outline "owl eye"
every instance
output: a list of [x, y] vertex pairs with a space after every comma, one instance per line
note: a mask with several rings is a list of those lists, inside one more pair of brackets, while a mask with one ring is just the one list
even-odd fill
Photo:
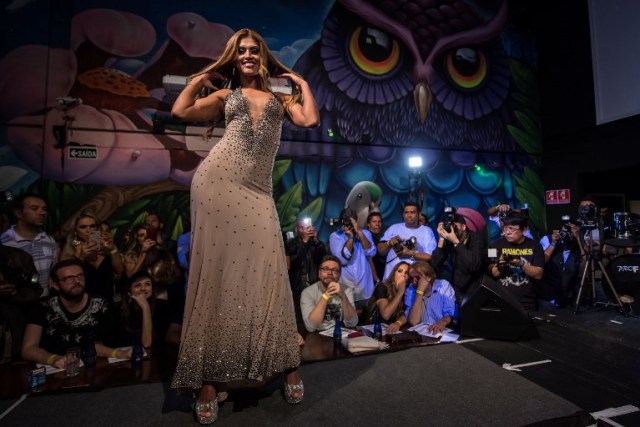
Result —
[[468, 47], [464, 47], [451, 51], [446, 54], [444, 59], [445, 63], [445, 69], [447, 74], [452, 81], [461, 88], [466, 89], [473, 89], [481, 86], [487, 76], [487, 65], [485, 55], [481, 50]]
[[401, 56], [400, 48], [398, 42], [386, 33], [375, 28], [359, 26], [351, 35], [349, 39], [349, 53], [350, 57], [357, 67], [365, 73], [376, 76], [385, 75], [396, 69], [400, 62]]

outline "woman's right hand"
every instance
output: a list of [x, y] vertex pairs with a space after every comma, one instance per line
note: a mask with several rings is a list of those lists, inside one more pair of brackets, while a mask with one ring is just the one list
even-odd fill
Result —
[[147, 298], [142, 294], [138, 294], [140, 295], [132, 295], [130, 296], [131, 300], [135, 301], [141, 309], [150, 308]]
[[406, 277], [402, 277], [396, 284], [396, 289], [397, 289], [399, 293], [404, 294], [407, 284], [407, 279]]
[[223, 80], [224, 78], [222, 75], [216, 72], [212, 73], [208, 72], [199, 75], [193, 78], [189, 83], [189, 85], [195, 85], [199, 89], [203, 87], [206, 87], [214, 91], [218, 90], [219, 88], [212, 84], [212, 79]]
[[152, 247], [156, 245], [156, 241], [150, 239], [146, 239], [143, 243], [141, 248], [142, 252], [146, 252]]

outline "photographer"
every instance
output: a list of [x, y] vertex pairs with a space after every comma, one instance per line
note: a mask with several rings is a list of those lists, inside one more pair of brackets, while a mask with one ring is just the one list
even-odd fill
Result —
[[478, 282], [484, 273], [486, 245], [483, 237], [469, 230], [463, 217], [455, 212], [455, 208], [446, 208], [450, 211], [445, 211], [445, 220], [438, 224], [437, 231], [439, 238], [437, 246], [432, 255], [431, 263], [438, 272], [438, 276], [442, 277], [442, 271], [446, 266], [448, 259], [452, 268], [450, 281], [456, 291], [456, 299], [459, 303], [462, 296], [473, 284]]
[[543, 249], [545, 262], [543, 278], [538, 285], [538, 297], [559, 307], [564, 307], [571, 303], [573, 298], [578, 275], [578, 270], [580, 259], [579, 236], [580, 228], [572, 222], [570, 216], [566, 215], [562, 217], [562, 224], [560, 228], [552, 230], [551, 234], [542, 237], [540, 243]]
[[296, 229], [296, 236], [288, 240], [285, 245], [286, 258], [289, 274], [290, 284], [293, 296], [296, 318], [299, 329], [303, 328], [302, 316], [300, 312], [300, 297], [303, 290], [318, 280], [318, 266], [325, 255], [327, 255], [327, 250], [324, 242], [319, 240], [315, 228], [312, 223], [310, 218], [299, 218]]
[[520, 213], [512, 212], [504, 218], [504, 236], [491, 245], [496, 250], [498, 258], [490, 264], [488, 270], [490, 275], [501, 283], [510, 292], [517, 297], [525, 310], [533, 311], [536, 307], [534, 283], [542, 278], [543, 274], [544, 258], [542, 247], [539, 243], [525, 236], [528, 219]]
[[342, 269], [340, 283], [352, 289], [357, 306], [365, 304], [372, 294], [374, 286], [370, 263], [368, 259], [376, 254], [376, 248], [373, 244], [373, 238], [368, 230], [362, 230], [357, 223], [357, 217], [355, 212], [345, 208], [340, 215], [340, 230], [332, 233], [329, 238], [330, 252], [339, 259]]
[[[384, 233], [382, 215], [378, 212], [373, 211], [367, 217], [367, 228], [371, 234], [372, 238], [372, 242], [376, 248]], [[369, 262], [371, 267], [373, 279], [376, 284], [382, 280], [386, 264], [386, 256], [382, 255], [377, 251], [375, 256], [369, 258]]]
[[[377, 247], [379, 253], [386, 256], [386, 266], [383, 280], [387, 279], [397, 264], [403, 262], [410, 264], [417, 260], [429, 262], [431, 259], [431, 255], [436, 247], [436, 240], [433, 231], [427, 226], [419, 224], [419, 207], [417, 203], [413, 202], [407, 202], [404, 207], [403, 212], [403, 218], [404, 222], [391, 225], [385, 232]], [[409, 285], [405, 293], [405, 304], [408, 309], [412, 306], [413, 301], [415, 297], [415, 288]]]
[[[520, 209], [516, 208], [512, 208], [509, 204], [500, 204], [488, 208], [487, 213], [489, 221], [496, 223], [502, 232], [504, 225], [504, 219], [508, 213], [513, 212], [524, 214], [526, 216], [528, 216], [528, 208], [524, 208]], [[533, 240], [533, 236], [528, 228], [525, 232], [525, 236]], [[502, 237], [505, 234], [501, 234]]]

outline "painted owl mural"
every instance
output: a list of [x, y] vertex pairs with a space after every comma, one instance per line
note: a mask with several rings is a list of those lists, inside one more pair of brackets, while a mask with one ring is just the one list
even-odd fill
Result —
[[[431, 222], [437, 221], [443, 206], [465, 206], [478, 213], [500, 201], [514, 204], [527, 203], [534, 228], [543, 225], [541, 182], [530, 167], [537, 162], [525, 153], [539, 153], [539, 136], [536, 129], [535, 94], [530, 89], [532, 74], [526, 76], [526, 66], [508, 55], [511, 40], [503, 36], [508, 17], [508, 1], [487, 2], [461, 1], [372, 1], [338, 0], [325, 18], [321, 38], [304, 53], [293, 68], [307, 78], [314, 91], [322, 116], [321, 127], [304, 131], [285, 124], [285, 137], [293, 140], [320, 141], [349, 145], [332, 152], [353, 159], [349, 165], [338, 168], [338, 174], [324, 173], [325, 178], [345, 179], [339, 186], [349, 188], [359, 178], [380, 181], [385, 195], [382, 205], [383, 216], [401, 221], [399, 206], [412, 191], [411, 171], [406, 164], [408, 155], [421, 155], [425, 162], [422, 170], [428, 194], [424, 210]], [[299, 155], [329, 154], [327, 148], [291, 144], [290, 153]], [[489, 233], [495, 237], [498, 231], [492, 226]], [[296, 179], [304, 177], [300, 167]], [[333, 215], [337, 207], [333, 205], [330, 210]]]
[[[195, 13], [184, 10], [202, 10], [204, 2], [187, 1], [179, 5], [155, 5], [152, 13], [120, 1], [101, 3], [101, 9], [75, 10], [69, 22], [69, 48], [26, 44], [0, 54], [1, 83], [6, 97], [0, 102], [0, 114], [7, 125], [0, 148], [4, 151], [2, 189], [23, 190], [38, 179], [61, 187], [70, 182], [82, 185], [97, 184], [106, 187], [176, 182], [175, 190], [188, 184], [202, 156], [187, 149], [186, 141], [199, 135], [186, 135], [184, 126], [157, 130], [154, 119], [171, 108], [162, 84], [162, 75], [192, 73], [216, 56], [233, 29], [251, 25], [263, 34], [281, 59], [305, 77], [312, 87], [321, 111], [321, 125], [313, 130], [300, 130], [285, 122], [279, 160], [274, 171], [275, 195], [284, 231], [291, 229], [300, 213], [313, 217], [324, 239], [332, 230], [328, 223], [347, 203], [360, 212], [373, 206], [381, 211], [386, 223], [400, 221], [401, 204], [410, 196], [424, 200], [425, 210], [433, 226], [444, 206], [464, 207], [467, 218], [479, 229], [484, 229], [486, 208], [497, 203], [528, 204], [534, 228], [543, 228], [542, 185], [536, 173], [540, 148], [534, 71], [535, 61], [532, 44], [514, 29], [509, 17], [509, 1], [415, 0], [375, 1], [341, 0], [324, 2], [301, 20], [295, 36], [292, 22], [288, 2], [272, 2], [268, 16], [256, 10], [251, 18], [211, 11]], [[75, 146], [97, 147], [103, 155], [96, 161], [70, 159], [67, 152]], [[424, 164], [419, 171], [407, 169], [406, 158], [421, 155]], [[57, 103], [59, 98], [83, 99], [82, 104], [68, 106]], [[312, 40], [300, 51], [291, 47], [301, 45], [301, 30]], [[275, 25], [278, 16], [283, 16], [282, 26]], [[488, 228], [494, 237], [498, 229]], [[235, 7], [244, 8], [242, 0]]]

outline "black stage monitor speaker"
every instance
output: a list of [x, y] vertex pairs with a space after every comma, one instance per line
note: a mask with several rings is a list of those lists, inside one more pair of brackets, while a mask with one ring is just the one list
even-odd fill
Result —
[[488, 276], [484, 276], [481, 283], [466, 294], [462, 301], [460, 309], [460, 330], [462, 335], [489, 339], [513, 341], [519, 340], [539, 338], [538, 332], [529, 316], [515, 296], [510, 293], [507, 289]]

